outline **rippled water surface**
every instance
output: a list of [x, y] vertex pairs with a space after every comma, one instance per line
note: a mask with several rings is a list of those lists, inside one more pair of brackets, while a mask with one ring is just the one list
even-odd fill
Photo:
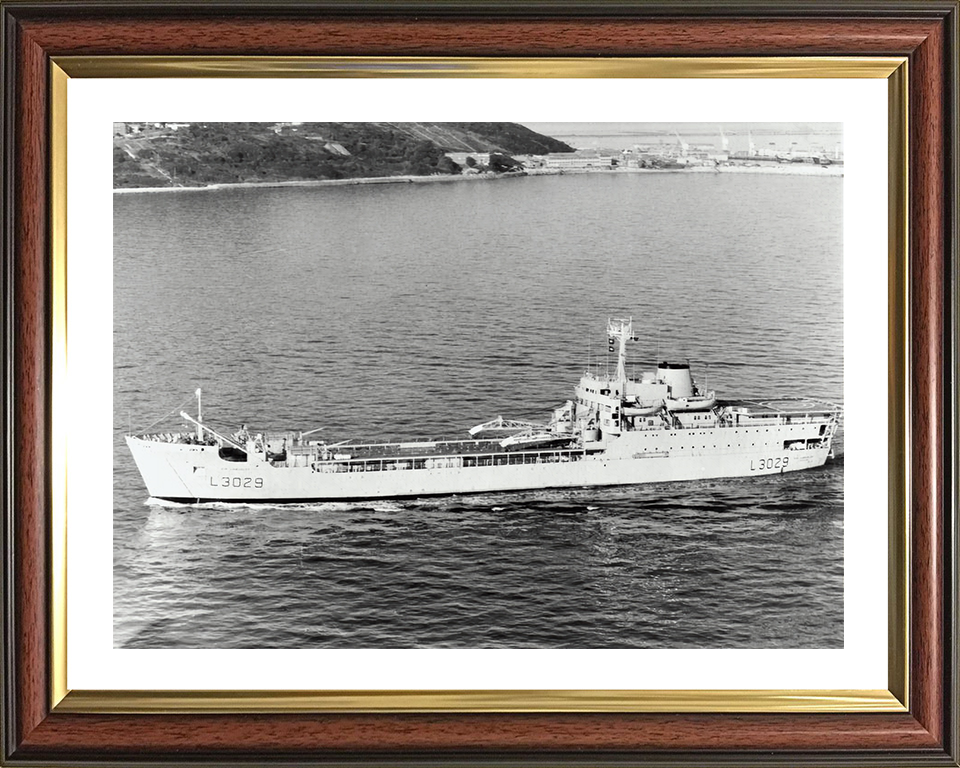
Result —
[[497, 415], [538, 419], [567, 398], [587, 361], [606, 363], [606, 318], [631, 315], [644, 340], [630, 350], [638, 372], [658, 357], [691, 360], [697, 378], [724, 397], [814, 396], [839, 401], [842, 395], [841, 179], [781, 176], [597, 174], [441, 184], [259, 189], [115, 196], [114, 357], [115, 362], [114, 639], [118, 648], [262, 647], [644, 647], [841, 647], [843, 643], [843, 458], [820, 469], [771, 477], [364, 504], [166, 506], [150, 501], [121, 437], [192, 401], [194, 388], [203, 386], [205, 420], [231, 430], [244, 421], [254, 430], [323, 428], [327, 440], [452, 435]]

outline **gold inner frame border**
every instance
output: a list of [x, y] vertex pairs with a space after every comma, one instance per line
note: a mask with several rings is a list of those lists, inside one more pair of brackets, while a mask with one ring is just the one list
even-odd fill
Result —
[[[430, 712], [646, 712], [785, 713], [908, 712], [910, 632], [909, 631], [910, 521], [907, 502], [909, 489], [908, 272], [908, 60], [904, 57], [752, 57], [557, 59], [539, 58], [148, 56], [65, 56], [50, 59], [49, 200], [51, 307], [51, 459], [50, 704], [57, 713], [135, 713], [351, 712], [355, 713]], [[67, 94], [69, 78], [107, 78], [420, 77], [553, 78], [867, 78], [888, 80], [888, 369], [889, 403], [888, 472], [888, 690], [576, 690], [226, 691], [70, 690], [67, 684], [67, 435], [64, 391], [67, 366]]]

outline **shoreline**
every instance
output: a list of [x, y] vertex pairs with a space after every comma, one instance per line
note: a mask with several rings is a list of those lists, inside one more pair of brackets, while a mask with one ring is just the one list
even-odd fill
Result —
[[330, 179], [219, 183], [197, 186], [142, 187], [113, 188], [114, 194], [175, 192], [184, 191], [208, 191], [250, 188], [309, 187], [368, 185], [372, 184], [435, 183], [442, 183], [468, 181], [491, 181], [509, 177], [519, 178], [520, 174], [507, 174], [489, 175], [475, 174], [477, 175], [415, 176], [365, 177], [345, 179]]
[[698, 166], [664, 169], [644, 168], [590, 169], [532, 169], [520, 174], [490, 174], [413, 176], [367, 177], [344, 179], [330, 179], [218, 183], [198, 186], [177, 186], [113, 188], [113, 194], [128, 194], [211, 191], [233, 189], [260, 188], [346, 186], [376, 184], [437, 183], [495, 181], [507, 178], [521, 178], [525, 176], [544, 176], [602, 174], [665, 174], [669, 173], [700, 174], [704, 173], [717, 174], [731, 173], [738, 174], [813, 176], [828, 178], [843, 178], [843, 166], [797, 165], [758, 165]]

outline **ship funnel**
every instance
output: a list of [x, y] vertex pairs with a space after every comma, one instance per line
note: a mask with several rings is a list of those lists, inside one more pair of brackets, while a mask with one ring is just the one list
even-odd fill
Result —
[[669, 386], [671, 398], [689, 397], [693, 396], [693, 383], [689, 363], [673, 363], [663, 362], [658, 364], [657, 375], [657, 380]]

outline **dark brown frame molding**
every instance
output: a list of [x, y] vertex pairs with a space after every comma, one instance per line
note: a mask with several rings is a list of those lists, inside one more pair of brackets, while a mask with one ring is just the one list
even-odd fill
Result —
[[[2, 411], [3, 597], [0, 763], [11, 766], [192, 764], [465, 765], [771, 765], [960, 766], [957, 607], [957, 358], [958, 0], [688, 0], [684, 2], [494, 2], [490, 0], [376, 3], [282, 0], [118, 0], [0, 0], [2, 133]], [[49, 643], [50, 379], [49, 130], [51, 57], [117, 55], [499, 56], [906, 56], [909, 61], [909, 288], [910, 367], [909, 442], [911, 537], [909, 711], [901, 713], [788, 714], [156, 714], [116, 715], [51, 712]]]

